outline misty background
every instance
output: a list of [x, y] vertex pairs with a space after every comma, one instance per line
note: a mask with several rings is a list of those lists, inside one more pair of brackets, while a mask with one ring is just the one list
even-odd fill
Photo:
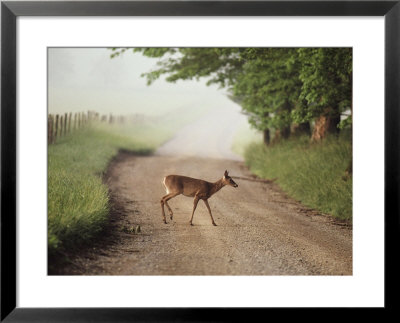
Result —
[[251, 129], [245, 115], [241, 113], [241, 107], [229, 99], [224, 89], [219, 89], [217, 85], [206, 86], [207, 79], [178, 81], [174, 83], [168, 83], [163, 76], [148, 87], [146, 78], [140, 75], [156, 68], [159, 58], [150, 58], [128, 51], [123, 55], [110, 59], [112, 51], [106, 48], [48, 48], [48, 114], [58, 114], [93, 111], [103, 115], [138, 115], [147, 119], [157, 118], [174, 129], [176, 135], [158, 149], [160, 153], [175, 155], [186, 155], [219, 158], [241, 159], [243, 147], [257, 135], [255, 130]]
[[217, 86], [206, 86], [206, 80], [194, 81], [179, 81], [174, 84], [166, 82], [161, 78], [150, 86], [146, 86], [146, 79], [140, 75], [155, 68], [158, 59], [149, 58], [130, 51], [116, 58], [110, 59], [111, 50], [104, 48], [48, 48], [48, 103], [49, 113], [77, 112], [91, 110], [104, 114], [112, 113], [116, 115], [140, 114], [151, 115], [162, 115], [180, 110], [183, 106], [187, 109], [205, 110], [221, 107], [229, 108], [239, 113], [240, 107], [226, 97], [224, 90], [219, 90]]

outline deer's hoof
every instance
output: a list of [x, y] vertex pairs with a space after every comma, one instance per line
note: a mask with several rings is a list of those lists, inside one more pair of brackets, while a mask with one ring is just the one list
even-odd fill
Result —
[[217, 226], [217, 224], [215, 222], [211, 223], [215, 226]]
[[189, 222], [192, 227], [193, 225], [193, 223], [191, 222]]
[[163, 224], [167, 224], [167, 221], [166, 220], [162, 221], [165, 223]]
[[170, 219], [173, 220], [173, 216], [171, 214]]

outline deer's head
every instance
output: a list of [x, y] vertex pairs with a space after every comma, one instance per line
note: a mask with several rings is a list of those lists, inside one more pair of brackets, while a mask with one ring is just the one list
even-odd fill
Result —
[[235, 183], [232, 178], [228, 175], [228, 171], [226, 169], [222, 180], [225, 185], [229, 185], [236, 188], [237, 186], [238, 188], [238, 184]]

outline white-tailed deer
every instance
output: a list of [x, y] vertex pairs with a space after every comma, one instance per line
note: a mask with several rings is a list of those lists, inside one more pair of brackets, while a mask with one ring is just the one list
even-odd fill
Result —
[[193, 217], [195, 211], [199, 200], [203, 200], [210, 214], [213, 226], [217, 226], [212, 216], [211, 210], [207, 200], [214, 194], [227, 184], [233, 187], [239, 187], [228, 174], [228, 171], [225, 171], [224, 176], [219, 180], [213, 183], [198, 179], [177, 175], [167, 175], [163, 180], [167, 195], [163, 196], [161, 200], [162, 215], [163, 217], [164, 223], [167, 223], [165, 214], [164, 205], [165, 204], [169, 211], [171, 221], [173, 217], [173, 211], [168, 204], [167, 201], [178, 195], [182, 194], [189, 197], [194, 197], [194, 202], [193, 209], [190, 221], [190, 225], [192, 225]]

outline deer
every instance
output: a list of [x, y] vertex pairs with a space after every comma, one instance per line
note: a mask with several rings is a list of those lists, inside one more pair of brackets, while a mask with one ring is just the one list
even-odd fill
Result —
[[217, 226], [213, 218], [211, 210], [208, 201], [209, 198], [223, 187], [227, 185], [237, 188], [238, 186], [229, 175], [227, 170], [225, 170], [223, 177], [214, 183], [199, 179], [178, 175], [169, 175], [163, 178], [162, 184], [163, 182], [167, 194], [161, 198], [161, 205], [163, 220], [165, 224], [167, 224], [164, 206], [165, 204], [167, 206], [171, 221], [173, 218], [173, 212], [168, 203], [169, 200], [181, 194], [188, 197], [194, 197], [192, 214], [189, 222], [193, 227], [193, 217], [198, 203], [200, 199], [203, 200], [209, 212], [213, 225]]

